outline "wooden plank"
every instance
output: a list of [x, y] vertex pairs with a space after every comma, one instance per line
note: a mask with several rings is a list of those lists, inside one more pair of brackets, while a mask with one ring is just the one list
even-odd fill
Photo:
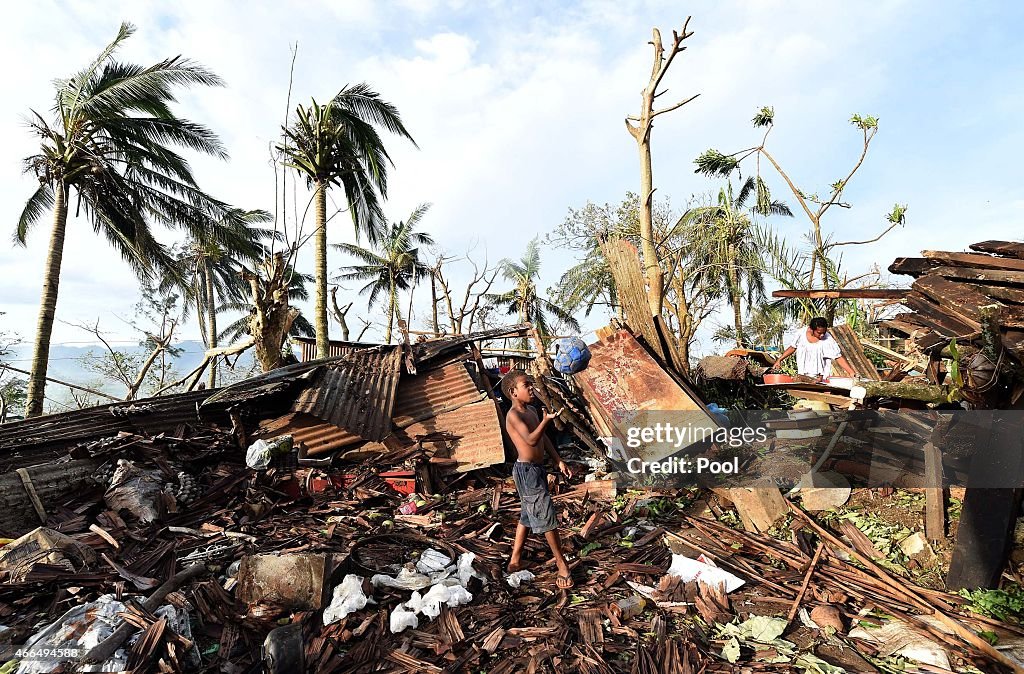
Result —
[[864, 352], [859, 340], [849, 325], [841, 324], [832, 327], [831, 332], [840, 347], [842, 353], [858, 375], [871, 380], [879, 380], [878, 371]]
[[1010, 257], [1024, 260], [1024, 243], [994, 240], [990, 240], [969, 245], [972, 250], [980, 252]]
[[846, 288], [842, 289], [780, 290], [773, 291], [772, 296], [780, 298], [804, 298], [853, 299], [880, 299], [897, 300], [902, 298], [910, 290], [907, 288]]
[[945, 504], [943, 484], [943, 472], [941, 451], [931, 442], [927, 442], [924, 448], [925, 466], [925, 492], [926, 496], [925, 517], [925, 532], [928, 539], [934, 542], [939, 541], [945, 538]]
[[1024, 271], [1024, 260], [999, 257], [977, 253], [970, 253], [924, 250], [921, 255], [926, 259], [935, 261], [939, 265], [968, 267], [984, 269], [995, 269], [1013, 271]]
[[946, 313], [936, 304], [919, 292], [911, 292], [903, 303], [918, 314], [918, 321], [928, 324], [941, 334], [949, 337], [969, 335], [980, 331], [980, 324], [976, 321], [968, 322], [959, 317]]
[[931, 269], [930, 273], [938, 274], [946, 278], [985, 283], [1024, 284], [1024, 272], [1008, 270], [982, 269], [947, 266], [941, 266]]
[[608, 264], [616, 285], [616, 290], [629, 326], [640, 334], [659, 358], [666, 362], [670, 362], [668, 356], [662, 348], [650, 307], [639, 253], [634, 245], [628, 241], [616, 238], [600, 243], [601, 250]]
[[939, 305], [942, 311], [950, 313], [971, 325], [980, 325], [980, 307], [994, 302], [979, 290], [965, 284], [955, 282], [933, 274], [926, 274], [913, 282], [913, 289], [927, 296]]
[[923, 258], [905, 257], [898, 257], [888, 268], [889, 272], [895, 274], [918, 276], [927, 272], [940, 264], [934, 261]]
[[847, 396], [838, 395], [824, 392], [795, 389], [784, 389], [788, 394], [794, 397], [823, 402], [840, 407], [847, 407], [852, 403], [852, 399]]
[[784, 498], [777, 487], [755, 487], [746, 488], [714, 489], [716, 493], [722, 492], [734, 505], [746, 530], [761, 533], [765, 532], [779, 519], [787, 513], [789, 509]]

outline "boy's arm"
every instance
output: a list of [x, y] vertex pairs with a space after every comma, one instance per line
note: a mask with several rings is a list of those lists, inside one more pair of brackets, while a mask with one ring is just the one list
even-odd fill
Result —
[[531, 446], [536, 447], [544, 436], [544, 431], [549, 422], [557, 416], [546, 411], [535, 429], [532, 432], [520, 415], [513, 410], [510, 410], [506, 417], [506, 425], [515, 431], [525, 442]]
[[573, 474], [572, 471], [560, 456], [550, 438], [544, 435], [545, 449], [552, 460], [557, 470], [563, 473], [567, 478], [571, 478]]

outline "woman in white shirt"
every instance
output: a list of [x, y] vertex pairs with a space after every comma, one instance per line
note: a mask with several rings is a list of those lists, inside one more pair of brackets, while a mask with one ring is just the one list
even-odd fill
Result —
[[787, 336], [785, 343], [785, 349], [772, 367], [775, 368], [792, 354], [796, 353], [797, 361], [798, 374], [824, 379], [831, 375], [831, 363], [835, 362], [851, 377], [856, 377], [856, 373], [843, 356], [837, 343], [828, 333], [828, 323], [822, 316], [811, 319], [808, 328], [801, 328]]

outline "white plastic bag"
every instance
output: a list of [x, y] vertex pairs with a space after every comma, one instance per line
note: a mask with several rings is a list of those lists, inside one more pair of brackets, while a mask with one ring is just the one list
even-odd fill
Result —
[[724, 584], [726, 593], [734, 591], [743, 585], [745, 581], [734, 575], [722, 569], [687, 557], [679, 554], [673, 554], [672, 563], [667, 573], [680, 578], [687, 582], [698, 582], [713, 586]]
[[431, 548], [426, 550], [421, 554], [419, 559], [416, 564], [417, 570], [424, 574], [428, 575], [444, 571], [454, 561], [449, 557], [440, 551]]
[[342, 620], [351, 613], [362, 609], [372, 600], [363, 591], [363, 578], [353, 574], [347, 574], [340, 585], [335, 587], [330, 605], [324, 609], [323, 618], [323, 624], [327, 625]]
[[418, 619], [415, 612], [406, 609], [403, 605], [398, 605], [392, 612], [390, 618], [390, 631], [395, 634], [400, 633], [408, 628], [416, 629], [418, 626]]
[[272, 458], [272, 453], [269, 445], [264, 439], [259, 439], [252, 443], [249, 447], [246, 453], [246, 465], [250, 468], [258, 470], [266, 469], [269, 465]]
[[454, 607], [472, 602], [472, 595], [454, 579], [447, 579], [432, 586], [422, 597], [419, 592], [414, 592], [410, 599], [405, 605], [407, 609], [417, 613], [422, 613], [430, 619], [436, 618], [440, 613], [443, 605]]
[[487, 586], [487, 578], [478, 572], [473, 567], [473, 562], [475, 559], [475, 553], [469, 552], [465, 552], [460, 555], [457, 563], [459, 582], [463, 587], [467, 587], [471, 578], [475, 577], [481, 580], [483, 585]]
[[531, 581], [536, 577], [530, 570], [521, 570], [510, 574], [507, 576], [506, 580], [509, 585], [514, 588], [520, 587], [521, 583]]
[[374, 587], [384, 586], [410, 590], [418, 590], [423, 589], [432, 585], [434, 581], [428, 576], [410, 570], [406, 568], [402, 568], [397, 576], [393, 577], [385, 574], [376, 574], [371, 577], [371, 582]]

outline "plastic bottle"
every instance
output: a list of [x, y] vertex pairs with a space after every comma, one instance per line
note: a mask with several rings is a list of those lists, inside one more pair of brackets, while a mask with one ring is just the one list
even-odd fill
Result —
[[620, 621], [628, 620], [639, 615], [644, 611], [646, 604], [644, 598], [638, 595], [633, 595], [623, 599], [621, 599], [613, 604], [612, 609]]

